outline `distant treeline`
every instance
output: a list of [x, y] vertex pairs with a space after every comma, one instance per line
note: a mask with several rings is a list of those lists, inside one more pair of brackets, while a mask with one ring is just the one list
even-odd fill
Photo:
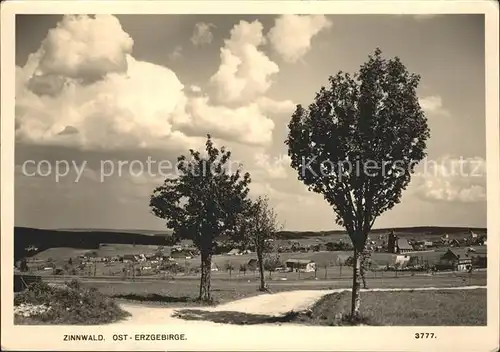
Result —
[[[487, 228], [455, 227], [420, 226], [422, 227], [384, 228], [370, 230], [370, 234], [386, 234], [394, 230], [398, 235], [404, 234], [411, 235], [420, 235], [433, 236], [447, 234], [467, 233], [468, 231], [472, 231], [480, 233], [487, 233]], [[295, 239], [303, 239], [309, 237], [324, 237], [334, 235], [347, 235], [346, 231], [340, 230], [331, 230], [329, 231], [282, 231], [277, 234], [277, 238], [290, 240]]]
[[[142, 245], [168, 245], [167, 239], [168, 235], [160, 235], [154, 236], [146, 234], [141, 234], [125, 232], [85, 231], [68, 231], [50, 230], [21, 227], [14, 227], [14, 257], [15, 261], [19, 260], [24, 257], [30, 257], [41, 251], [51, 248], [58, 247], [65, 247], [85, 249], [98, 249], [101, 243], [133, 244]], [[37, 250], [26, 251], [26, 249], [31, 246]]]

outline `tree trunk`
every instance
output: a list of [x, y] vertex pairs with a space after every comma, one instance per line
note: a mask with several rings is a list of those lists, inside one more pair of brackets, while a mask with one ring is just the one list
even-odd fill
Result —
[[211, 263], [212, 255], [209, 253], [201, 253], [201, 275], [200, 288], [199, 299], [207, 302], [211, 300], [210, 288], [211, 278]]
[[261, 250], [257, 249], [257, 255], [259, 267], [260, 279], [260, 285], [259, 289], [260, 291], [264, 291], [265, 289], [265, 274], [263, 262], [263, 254]]
[[361, 259], [358, 251], [355, 247], [354, 251], [353, 272], [352, 302], [351, 300], [351, 318], [359, 318], [360, 312], [360, 277]]

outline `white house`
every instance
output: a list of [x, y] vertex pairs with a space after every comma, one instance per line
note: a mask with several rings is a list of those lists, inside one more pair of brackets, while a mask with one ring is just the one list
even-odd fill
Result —
[[286, 267], [289, 271], [304, 272], [312, 272], [316, 271], [316, 264], [314, 261], [310, 260], [292, 259], [290, 259], [285, 262]]

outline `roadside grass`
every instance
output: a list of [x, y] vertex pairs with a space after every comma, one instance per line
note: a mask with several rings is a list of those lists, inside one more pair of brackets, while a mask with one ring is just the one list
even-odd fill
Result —
[[[437, 291], [361, 292], [361, 313], [366, 325], [395, 326], [486, 326], [487, 303], [487, 289], [474, 289], [472, 290], [441, 290]], [[344, 325], [349, 324], [348, 315], [350, 311], [351, 297], [351, 292], [344, 292], [330, 294], [323, 297], [307, 312], [297, 320], [309, 325]]]
[[178, 280], [180, 281], [159, 283], [153, 282], [146, 285], [135, 283], [112, 283], [102, 284], [98, 283], [86, 284], [90, 287], [95, 287], [102, 293], [118, 301], [124, 301], [152, 305], [159, 305], [171, 307], [186, 307], [215, 305], [257, 295], [263, 293], [258, 290], [257, 284], [251, 285], [240, 285], [236, 282], [232, 283], [225, 283], [216, 287], [212, 283], [212, 302], [203, 302], [198, 300], [199, 282], [194, 280]]
[[374, 326], [486, 326], [486, 289], [481, 289], [468, 290], [411, 291], [387, 292], [362, 292], [362, 316], [356, 321], [350, 320], [350, 292], [333, 293], [325, 296], [308, 310], [304, 312], [297, 312], [291, 311], [281, 316], [272, 316], [229, 311], [206, 311], [194, 309], [185, 309], [175, 312], [174, 317], [186, 320], [202, 320], [218, 323], [243, 325], [287, 323], [310, 325], [337, 326], [367, 325]]
[[110, 323], [123, 319], [131, 315], [122, 309], [110, 298], [97, 291], [95, 288], [87, 288], [80, 286], [79, 282], [75, 280], [69, 283], [64, 287], [55, 287], [43, 282], [34, 283], [21, 292], [14, 295], [14, 309], [19, 313], [14, 315], [14, 323], [29, 325], [33, 324], [40, 325], [45, 324], [62, 325], [66, 324], [95, 325]]

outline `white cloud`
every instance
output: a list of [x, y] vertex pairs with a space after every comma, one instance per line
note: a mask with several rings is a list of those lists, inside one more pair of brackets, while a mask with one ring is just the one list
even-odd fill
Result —
[[[203, 129], [213, 135], [226, 140], [230, 140], [237, 136], [239, 141], [250, 144], [267, 144], [271, 142], [274, 123], [271, 119], [264, 115], [257, 104], [253, 103], [243, 106], [234, 108], [230, 108], [223, 106], [218, 106], [210, 105], [207, 97], [194, 97], [190, 99], [186, 109], [187, 113], [187, 117], [182, 126], [191, 128], [189, 129], [199, 130]], [[216, 130], [216, 133], [211, 132]]]
[[[16, 138], [23, 142], [39, 144], [69, 145], [82, 148], [95, 149], [168, 147], [187, 148], [197, 144], [210, 132], [216, 138], [252, 144], [267, 144], [271, 141], [274, 122], [267, 114], [287, 112], [294, 106], [290, 101], [278, 102], [262, 96], [270, 83], [268, 79], [269, 72], [278, 70], [277, 66], [255, 48], [263, 41], [261, 24], [257, 22], [250, 24], [243, 21], [233, 29], [224, 49], [227, 53], [243, 59], [242, 67], [238, 68], [238, 76], [229, 76], [229, 82], [217, 81], [223, 89], [229, 89], [234, 84], [243, 86], [241, 90], [232, 91], [228, 98], [236, 98], [245, 104], [232, 108], [211, 103], [199, 86], [185, 87], [174, 72], [166, 67], [134, 59], [131, 53], [132, 40], [121, 28], [117, 19], [112, 16], [104, 16], [93, 19], [85, 16], [65, 17], [37, 52], [31, 55], [24, 67], [16, 67]], [[223, 72], [228, 62], [223, 60], [219, 72]], [[102, 36], [97, 35], [107, 27], [110, 32]], [[50, 57], [52, 61], [48, 67], [45, 57]]]
[[226, 40], [223, 48], [221, 48], [221, 63], [217, 72], [211, 77], [211, 81], [216, 89], [216, 93], [215, 100], [220, 103], [227, 104], [235, 103], [240, 104], [245, 104], [251, 102], [257, 97], [264, 94], [271, 86], [271, 76], [279, 72], [279, 66], [271, 60], [258, 48], [265, 43], [265, 39], [262, 33], [263, 27], [259, 21], [250, 22], [242, 21], [231, 30], [231, 35], [230, 39]]
[[[184, 96], [182, 84], [171, 70], [164, 67], [136, 60], [128, 54], [127, 59], [128, 70], [126, 75], [114, 73], [110, 73], [100, 80], [91, 84], [81, 84], [70, 78], [61, 76], [57, 78], [63, 88], [57, 95], [45, 95], [39, 90], [37, 95], [26, 86], [19, 91], [16, 100], [16, 116], [18, 124], [17, 137], [22, 141], [45, 144], [59, 144], [93, 148], [108, 148], [142, 146], [146, 147], [163, 139], [176, 137], [173, 130], [174, 118], [181, 108]], [[48, 77], [39, 75], [35, 81], [43, 82]], [[62, 133], [71, 129], [73, 133]]]
[[173, 52], [169, 54], [169, 59], [173, 61], [181, 59], [183, 57], [182, 48], [181, 46], [176, 46]]
[[110, 15], [96, 15], [94, 19], [87, 16], [79, 15], [75, 16], [65, 16], [56, 28], [50, 30], [41, 47], [41, 55], [35, 75], [49, 74], [60, 75], [72, 78], [95, 80], [111, 72], [126, 72], [127, 68], [126, 55], [132, 52], [133, 41], [128, 34], [124, 32], [117, 18]]
[[211, 32], [211, 28], [216, 27], [212, 24], [210, 23], [198, 22], [200, 23], [196, 23], [193, 34], [191, 38], [191, 42], [196, 46], [200, 46], [211, 43], [213, 39], [213, 35]]
[[199, 93], [201, 92], [201, 88], [200, 87], [195, 85], [191, 85], [190, 88], [191, 92], [195, 93]]
[[486, 164], [484, 160], [480, 158], [467, 158], [445, 157], [436, 161], [426, 161], [419, 167], [420, 171], [415, 179], [414, 190], [421, 198], [428, 200], [452, 202], [462, 202], [466, 203], [486, 201]]
[[332, 27], [332, 22], [323, 15], [283, 15], [276, 19], [274, 27], [268, 32], [268, 37], [273, 48], [277, 53], [281, 55], [284, 60], [291, 63], [296, 62], [306, 54], [311, 49], [311, 39], [323, 30]]
[[443, 107], [442, 98], [439, 96], [428, 96], [420, 99], [419, 102], [422, 108], [426, 113], [444, 116], [450, 116], [450, 112], [446, 109]]

